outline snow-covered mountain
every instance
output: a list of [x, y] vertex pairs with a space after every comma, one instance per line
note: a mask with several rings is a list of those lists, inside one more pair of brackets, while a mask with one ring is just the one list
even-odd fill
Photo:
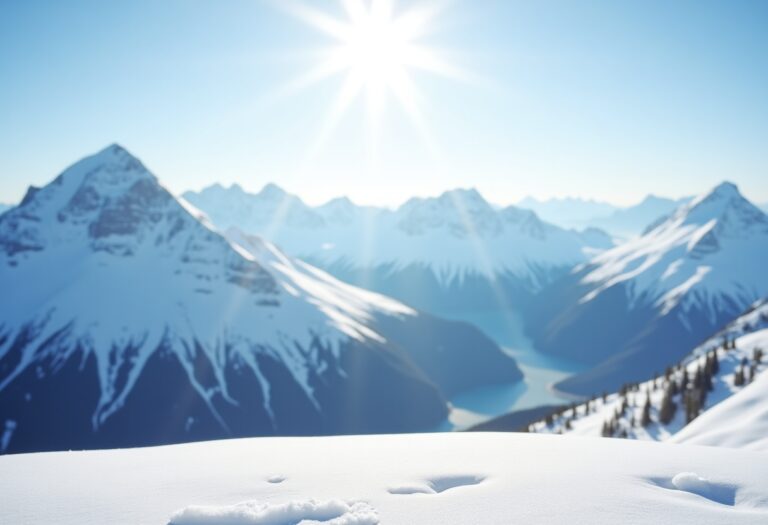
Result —
[[6, 211], [12, 207], [11, 205], [0, 203], [0, 214], [4, 213]]
[[532, 432], [628, 438], [768, 450], [768, 372], [768, 300], [763, 299], [751, 306], [748, 310], [693, 350], [686, 357], [659, 376], [637, 384], [625, 384], [619, 392], [597, 397], [585, 403], [577, 404], [529, 427]]
[[677, 208], [691, 201], [691, 198], [673, 199], [649, 195], [638, 204], [624, 208], [617, 209], [609, 215], [604, 217], [596, 217], [589, 221], [590, 225], [604, 230], [618, 236], [629, 237], [640, 235], [651, 225], [674, 212]]
[[529, 196], [516, 203], [518, 207], [531, 210], [544, 220], [566, 228], [583, 228], [588, 226], [595, 218], [606, 217], [619, 210], [620, 208], [610, 203], [574, 197], [554, 198], [542, 200]]
[[268, 242], [242, 237], [233, 242], [217, 232], [200, 212], [173, 197], [137, 159], [115, 144], [74, 164], [43, 189], [31, 189], [20, 205], [0, 217], [0, 423], [3, 427], [2, 448], [5, 452], [150, 444], [249, 435], [403, 431], [428, 428], [440, 422], [447, 413], [445, 397], [462, 389], [521, 378], [516, 365], [493, 342], [471, 326], [430, 317], [390, 299], [349, 286], [304, 263], [289, 258]]
[[598, 255], [540, 295], [536, 307], [531, 309], [528, 328], [541, 350], [581, 361], [595, 366], [587, 372], [570, 377], [557, 386], [563, 390], [584, 395], [614, 390], [627, 381], [638, 381], [680, 359], [686, 351], [731, 320], [754, 301], [768, 294], [768, 273], [764, 270], [768, 256], [768, 216], [744, 198], [733, 183], [723, 183], [708, 193], [681, 207], [669, 217], [660, 221], [642, 236]]
[[765, 523], [768, 516], [768, 454], [741, 450], [620, 440], [568, 439], [552, 436], [506, 433], [445, 433], [441, 434], [240, 439], [137, 449], [12, 455], [0, 457], [0, 493], [3, 499], [3, 523], [14, 524], [101, 525], [148, 524], [189, 525], [405, 525], [507, 525], [511, 523], [612, 525], [616, 524], [755, 525]]
[[433, 198], [413, 198], [395, 210], [357, 206], [344, 197], [315, 208], [309, 207], [296, 197], [268, 184], [259, 194], [248, 194], [237, 186], [226, 188], [216, 185], [197, 193], [185, 193], [184, 198], [203, 211], [221, 228], [237, 227], [276, 242], [291, 255], [299, 257], [323, 268], [346, 281], [390, 295], [425, 310], [485, 308], [535, 291], [602, 249], [613, 246], [609, 236], [595, 229], [582, 232], [566, 230], [541, 221], [534, 212], [513, 207], [495, 209], [475, 190], [453, 190]]

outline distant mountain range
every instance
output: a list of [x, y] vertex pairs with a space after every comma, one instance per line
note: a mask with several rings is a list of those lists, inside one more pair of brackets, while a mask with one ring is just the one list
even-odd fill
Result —
[[690, 202], [691, 198], [672, 199], [649, 195], [639, 203], [628, 207], [620, 207], [602, 202], [574, 198], [552, 199], [542, 201], [529, 197], [519, 202], [518, 206], [533, 210], [545, 220], [564, 227], [577, 228], [596, 227], [604, 230], [620, 238], [630, 238], [641, 234], [648, 226], [661, 218], [670, 214], [681, 205]]
[[516, 203], [518, 207], [532, 210], [544, 220], [567, 228], [583, 228], [588, 226], [594, 219], [607, 217], [622, 208], [606, 202], [574, 197], [539, 199], [528, 196]]
[[19, 206], [0, 216], [0, 395], [0, 422], [4, 452], [133, 446], [250, 435], [393, 432], [432, 429], [447, 416], [446, 397], [464, 389], [521, 379], [519, 368], [496, 344], [470, 325], [438, 319], [382, 296], [350, 286], [311, 266], [287, 256], [270, 243], [232, 230], [228, 239], [187, 203], [174, 198], [137, 159], [116, 144], [76, 163], [43, 188], [31, 188]]
[[616, 235], [628, 238], [642, 234], [649, 226], [672, 213], [681, 206], [693, 200], [689, 197], [676, 200], [649, 195], [639, 204], [625, 208], [618, 209], [606, 217], [596, 217], [589, 221], [590, 226], [603, 228]]
[[768, 280], [764, 264], [768, 257], [768, 216], [744, 198], [733, 183], [723, 183], [710, 192], [695, 199], [652, 227], [642, 236], [598, 255], [538, 295], [535, 307], [529, 310], [528, 327], [540, 350], [581, 361], [593, 367], [588, 371], [571, 377], [556, 385], [563, 391], [584, 395], [614, 390], [622, 383], [643, 379], [681, 358], [684, 352], [721, 327], [754, 301], [768, 294]]
[[11, 205], [0, 203], [0, 214], [4, 213], [6, 211], [11, 208]]
[[524, 304], [526, 298], [596, 253], [614, 245], [608, 235], [596, 229], [581, 231], [567, 230], [542, 221], [534, 212], [514, 207], [495, 209], [475, 190], [453, 190], [433, 198], [413, 198], [395, 210], [358, 206], [345, 198], [336, 199], [322, 206], [310, 207], [296, 197], [269, 183], [257, 194], [246, 193], [237, 185], [225, 188], [217, 184], [197, 193], [184, 193], [185, 200], [206, 213], [213, 223], [224, 229], [235, 226], [275, 242], [290, 254], [324, 268], [345, 281], [392, 296], [427, 311], [464, 310], [499, 308], [501, 304]]

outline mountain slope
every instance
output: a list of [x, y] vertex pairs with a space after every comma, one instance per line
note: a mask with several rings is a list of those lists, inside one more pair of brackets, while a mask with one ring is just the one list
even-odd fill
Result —
[[724, 182], [709, 193], [680, 208], [641, 237], [602, 253], [545, 291], [530, 312], [529, 329], [541, 350], [594, 365], [591, 370], [567, 379], [557, 386], [563, 390], [583, 395], [615, 390], [624, 382], [642, 380], [681, 358], [685, 351], [735, 317], [755, 300], [768, 294], [768, 276], [764, 270], [764, 262], [768, 257], [768, 216], [742, 197], [734, 185]]
[[184, 198], [208, 214], [220, 228], [236, 227], [274, 241], [290, 254], [322, 267], [343, 280], [390, 295], [424, 310], [433, 311], [486, 308], [498, 308], [499, 304], [526, 297], [596, 252], [612, 245], [610, 237], [596, 230], [583, 233], [565, 230], [543, 222], [532, 212], [513, 207], [495, 209], [475, 190], [453, 190], [434, 198], [413, 198], [396, 210], [356, 206], [347, 199], [337, 199], [317, 208], [311, 208], [295, 197], [269, 185], [256, 195], [245, 194], [239, 187], [224, 188], [214, 186], [197, 193], [185, 193]]
[[586, 436], [605, 436], [647, 440], [657, 440], [763, 448], [768, 410], [768, 398], [764, 396], [768, 364], [764, 353], [768, 346], [768, 300], [760, 300], [723, 329], [692, 350], [681, 362], [670, 368], [662, 376], [636, 384], [627, 384], [617, 393], [606, 395], [561, 411], [552, 417], [531, 426], [529, 430], [541, 433], [559, 433]]
[[[729, 398], [704, 413], [671, 438], [670, 442], [679, 443], [738, 448], [768, 452], [768, 374], [762, 373], [740, 393]], [[768, 343], [768, 337], [766, 337], [764, 343]]]
[[[521, 377], [513, 361], [475, 329], [422, 315], [395, 301], [348, 286], [289, 259], [267, 243], [259, 254], [232, 242], [213, 230], [202, 214], [171, 196], [139, 161], [117, 145], [74, 164], [43, 189], [31, 189], [22, 204], [0, 217], [0, 370], [0, 413], [9, 432], [5, 452], [151, 444], [247, 435], [404, 431], [430, 427], [442, 420], [447, 412], [444, 395], [460, 388]], [[441, 366], [445, 355], [472, 355], [474, 368]], [[430, 334], [417, 348], [404, 348], [407, 333], [420, 330]], [[441, 331], [460, 330], [462, 338], [447, 339]], [[433, 366], [434, 379], [417, 364]]]

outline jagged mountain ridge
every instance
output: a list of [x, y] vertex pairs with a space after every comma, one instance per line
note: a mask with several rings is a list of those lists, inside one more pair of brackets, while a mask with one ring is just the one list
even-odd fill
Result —
[[270, 183], [259, 194], [248, 194], [236, 185], [229, 188], [214, 185], [198, 193], [186, 192], [184, 198], [205, 212], [221, 228], [238, 227], [274, 241], [290, 254], [324, 268], [343, 280], [396, 297], [422, 309], [433, 311], [436, 304], [470, 308], [498, 307], [498, 301], [534, 293], [579, 262], [584, 262], [597, 251], [613, 245], [607, 234], [595, 229], [579, 232], [562, 229], [540, 220], [534, 212], [514, 207], [495, 209], [475, 190], [453, 190], [433, 198], [412, 198], [396, 210], [358, 206], [342, 197], [314, 209]]
[[[506, 382], [521, 378], [518, 368], [497, 346], [472, 327], [425, 316], [393, 300], [351, 287], [284, 255], [267, 243], [242, 246], [220, 235], [199, 211], [173, 197], [137, 159], [116, 144], [71, 166], [43, 189], [31, 189], [20, 205], [0, 217], [0, 286], [5, 292], [0, 303], [0, 414], [15, 427], [8, 451], [129, 446], [247, 435], [406, 431], [437, 424], [446, 414], [445, 395], [485, 382]], [[472, 349], [473, 371], [453, 367], [457, 356]], [[414, 333], [426, 333], [418, 346], [413, 343]]]
[[557, 386], [570, 392], [586, 395], [616, 389], [622, 382], [640, 380], [682, 357], [681, 348], [695, 346], [707, 334], [716, 331], [750, 304], [768, 292], [768, 279], [763, 268], [768, 252], [768, 217], [743, 197], [734, 184], [725, 183], [683, 206], [642, 236], [602, 253], [545, 291], [532, 311], [529, 326], [540, 349], [597, 366], [588, 372], [566, 379]]
[[598, 200], [575, 197], [540, 199], [529, 196], [517, 202], [518, 207], [533, 210], [544, 220], [564, 227], [581, 228], [588, 226], [595, 218], [606, 217], [619, 210], [618, 206]]

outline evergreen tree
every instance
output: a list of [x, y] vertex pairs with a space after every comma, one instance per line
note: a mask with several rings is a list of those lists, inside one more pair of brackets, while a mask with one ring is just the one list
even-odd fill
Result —
[[712, 378], [713, 374], [712, 372], [713, 366], [712, 361], [708, 359], [707, 364], [705, 367], [703, 375], [703, 390], [709, 391], [713, 390], [713, 383]]
[[713, 374], [717, 374], [719, 371], [719, 363], [718, 354], [717, 350], [713, 350], [711, 354], [712, 356], [712, 370]]
[[647, 395], [642, 411], [641, 419], [640, 423], [642, 427], [647, 427], [651, 421], [650, 417], [651, 403], [650, 395]]
[[686, 392], [684, 403], [685, 401], [686, 420], [686, 424], [689, 423], [698, 416], [700, 409], [700, 404], [698, 390], [690, 390]]
[[673, 396], [677, 395], [679, 391], [678, 389], [678, 385], [677, 381], [673, 379], [667, 385], [667, 391], [671, 394], [669, 395]]
[[734, 375], [734, 386], [743, 386], [745, 381], [745, 371], [743, 363], [736, 371]]
[[676, 409], [676, 405], [672, 398], [672, 395], [669, 388], [664, 394], [659, 411], [659, 418], [660, 422], [664, 424], [668, 424], [673, 419]]

